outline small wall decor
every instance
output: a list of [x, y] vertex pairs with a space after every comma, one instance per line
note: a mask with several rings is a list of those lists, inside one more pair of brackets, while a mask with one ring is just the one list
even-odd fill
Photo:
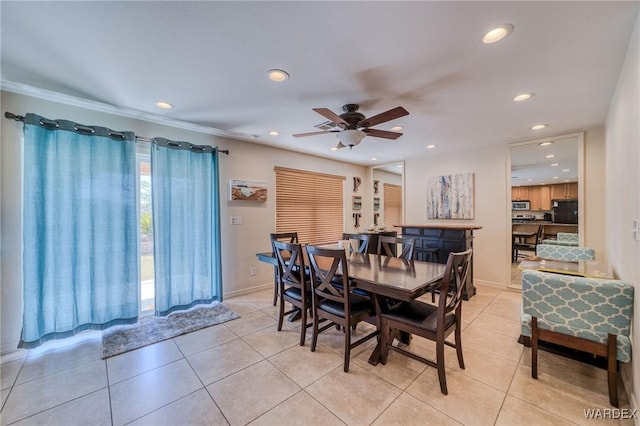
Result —
[[427, 218], [432, 219], [473, 219], [474, 215], [474, 177], [473, 173], [465, 173], [445, 176], [432, 176], [427, 179]]
[[355, 228], [359, 228], [360, 227], [360, 223], [361, 213], [353, 213], [354, 222], [354, 226]]
[[352, 209], [355, 210], [361, 210], [362, 204], [362, 197], [360, 196], [352, 196]]
[[374, 180], [373, 183], [374, 194], [378, 194], [379, 192], [379, 180]]
[[374, 201], [373, 206], [374, 211], [379, 211], [380, 209], [380, 198], [378, 197], [374, 197]]
[[374, 213], [373, 217], [374, 219], [374, 226], [377, 226], [378, 225], [379, 217], [380, 213]]
[[231, 201], [252, 201], [263, 202], [267, 200], [267, 184], [264, 182], [260, 182], [240, 180], [232, 180], [229, 181], [229, 196]]
[[357, 192], [359, 187], [361, 184], [361, 178], [359, 177], [353, 177], [353, 184], [354, 182], [353, 188], [353, 192]]

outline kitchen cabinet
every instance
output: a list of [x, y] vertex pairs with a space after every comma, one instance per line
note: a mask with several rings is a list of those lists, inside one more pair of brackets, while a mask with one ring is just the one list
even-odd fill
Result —
[[572, 183], [568, 183], [558, 184], [551, 185], [551, 199], [578, 199], [578, 185], [577, 181]]
[[512, 187], [512, 200], [520, 201], [521, 200], [529, 200], [530, 193], [529, 188], [531, 187], [525, 186], [522, 186], [518, 187]]
[[530, 210], [535, 211], [545, 211], [551, 209], [551, 189], [549, 185], [538, 185], [529, 187], [530, 204]]

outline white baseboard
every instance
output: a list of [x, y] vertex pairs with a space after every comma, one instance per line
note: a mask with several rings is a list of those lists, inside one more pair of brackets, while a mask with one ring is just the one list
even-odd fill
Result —
[[474, 284], [484, 285], [498, 288], [505, 289], [509, 286], [506, 285], [508, 284], [489, 281], [481, 280], [474, 279]]
[[[633, 375], [632, 367], [631, 363], [620, 363], [620, 376], [626, 393], [628, 397], [631, 411], [639, 408], [636, 399], [633, 384], [632, 373]], [[640, 424], [640, 419], [636, 417], [634, 420], [634, 425], [639, 426]]]
[[223, 300], [230, 298], [236, 297], [267, 289], [273, 289], [274, 285], [272, 281], [271, 283], [264, 284], [248, 288], [223, 293]]

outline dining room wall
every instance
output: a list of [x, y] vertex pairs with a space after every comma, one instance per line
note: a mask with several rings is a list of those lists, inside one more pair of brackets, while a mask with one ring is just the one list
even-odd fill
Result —
[[[216, 146], [230, 150], [230, 155], [220, 156], [221, 208], [221, 234], [223, 273], [223, 285], [225, 297], [273, 285], [273, 267], [257, 261], [255, 253], [270, 250], [269, 233], [275, 231], [275, 178], [274, 165], [345, 176], [345, 231], [354, 232], [352, 212], [353, 176], [363, 179], [357, 194], [372, 200], [372, 187], [369, 170], [362, 166], [321, 158], [243, 141], [235, 140], [177, 127], [35, 97], [3, 91], [0, 95], [2, 110], [21, 115], [31, 112], [53, 119], [65, 119], [89, 125], [98, 125], [116, 130], [131, 130], [143, 137], [161, 136], [169, 139]], [[22, 123], [7, 119], [1, 119], [2, 144], [0, 153], [1, 197], [0, 250], [2, 254], [0, 264], [0, 352], [15, 350], [20, 335], [22, 312], [22, 178]], [[228, 183], [231, 178], [267, 182], [268, 200], [263, 203], [228, 200]], [[362, 210], [364, 223], [372, 222], [372, 206], [366, 204]], [[230, 216], [241, 216], [242, 225], [230, 225]], [[251, 276], [252, 267], [257, 272]]]
[[[636, 293], [640, 290], [640, 235], [640, 230], [636, 229], [636, 238], [633, 233], [634, 221], [640, 221], [640, 173], [638, 165], [640, 164], [640, 100], [640, 11], [636, 17], [636, 24], [629, 42], [626, 55], [609, 108], [605, 124], [606, 152], [606, 241], [610, 264], [616, 277], [628, 281], [634, 286]], [[640, 390], [640, 363], [636, 347], [631, 365], [622, 365], [622, 375], [632, 408], [638, 408], [638, 394]], [[635, 296], [632, 342], [640, 342], [640, 298]]]

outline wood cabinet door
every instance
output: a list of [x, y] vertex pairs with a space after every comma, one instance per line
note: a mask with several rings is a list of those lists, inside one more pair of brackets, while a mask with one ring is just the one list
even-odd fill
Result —
[[529, 190], [530, 210], [535, 211], [542, 210], [541, 190], [541, 186], [530, 186]]
[[566, 186], [566, 194], [567, 198], [572, 198], [577, 199], [578, 197], [578, 184], [579, 183], [576, 182], [572, 183], [567, 183]]
[[540, 210], [551, 210], [551, 190], [550, 185], [544, 185], [539, 187], [540, 189]]
[[565, 184], [553, 184], [555, 185], [550, 185], [551, 187], [551, 198], [554, 199], [561, 199], [566, 198]]

